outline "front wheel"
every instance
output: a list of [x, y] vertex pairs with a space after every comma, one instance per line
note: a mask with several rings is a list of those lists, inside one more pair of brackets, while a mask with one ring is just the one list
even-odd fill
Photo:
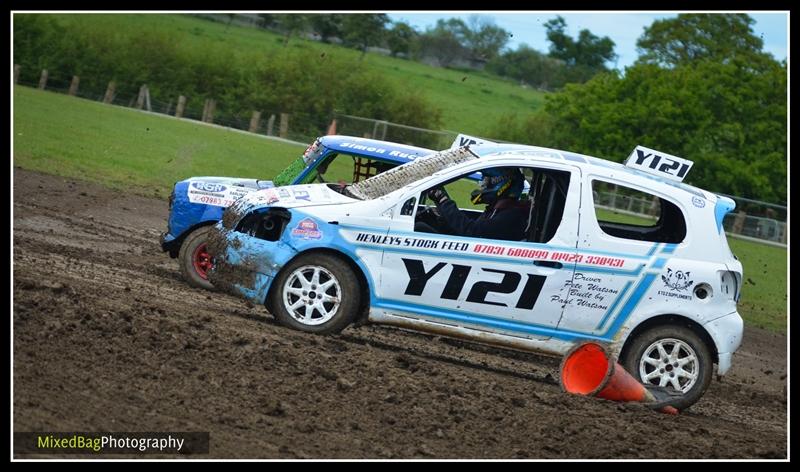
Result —
[[208, 279], [208, 272], [212, 266], [211, 258], [207, 250], [207, 234], [212, 226], [204, 226], [194, 230], [186, 237], [181, 246], [178, 259], [181, 272], [185, 280], [192, 286], [213, 291], [214, 287]]
[[351, 268], [341, 259], [329, 254], [302, 254], [285, 267], [275, 280], [267, 307], [280, 323], [298, 330], [320, 334], [338, 333], [355, 320], [357, 316], [361, 297], [358, 279]]
[[657, 326], [639, 333], [624, 350], [620, 362], [627, 371], [644, 384], [671, 388], [684, 394], [670, 404], [680, 410], [686, 409], [698, 401], [706, 391], [712, 378], [713, 358], [706, 343], [692, 330], [683, 326]]

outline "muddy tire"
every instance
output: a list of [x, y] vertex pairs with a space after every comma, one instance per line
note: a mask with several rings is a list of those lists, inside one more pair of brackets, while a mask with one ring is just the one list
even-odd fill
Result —
[[629, 340], [620, 360], [624, 368], [643, 384], [669, 387], [682, 391], [683, 395], [670, 404], [680, 410], [685, 410], [698, 401], [706, 391], [711, 381], [713, 370], [713, 357], [706, 343], [690, 328], [682, 326], [656, 326], [637, 334], [635, 339]]
[[181, 246], [179, 253], [178, 259], [181, 272], [188, 284], [194, 287], [210, 290], [215, 288], [208, 279], [207, 274], [212, 265], [210, 256], [208, 253], [206, 245], [207, 234], [212, 226], [204, 226], [194, 230], [186, 237]]
[[271, 294], [266, 303], [267, 308], [281, 324], [302, 331], [320, 334], [338, 333], [354, 321], [359, 311], [361, 292], [357, 277], [347, 263], [341, 259], [327, 254], [308, 254], [297, 257], [282, 270], [274, 282]]

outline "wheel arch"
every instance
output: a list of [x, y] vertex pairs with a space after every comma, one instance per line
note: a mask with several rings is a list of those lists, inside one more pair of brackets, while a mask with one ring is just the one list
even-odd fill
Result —
[[712, 337], [702, 325], [687, 317], [675, 314], [665, 314], [652, 317], [645, 320], [634, 328], [628, 335], [625, 340], [619, 355], [620, 359], [624, 358], [634, 339], [641, 333], [649, 329], [657, 326], [680, 325], [688, 328], [698, 335], [708, 348], [712, 356], [712, 361], [717, 364], [719, 361], [718, 349]]
[[181, 248], [188, 235], [201, 227], [208, 226], [215, 224], [218, 220], [205, 220], [190, 226], [174, 239], [165, 245], [166, 250], [168, 251], [171, 258], [177, 258]]
[[[298, 257], [311, 254], [326, 254], [338, 258], [347, 264], [355, 275], [359, 283], [360, 293], [360, 299], [359, 314], [354, 323], [360, 323], [366, 321], [370, 304], [370, 297], [372, 289], [370, 282], [361, 266], [349, 255], [343, 251], [329, 247], [315, 247], [307, 250], [298, 252], [285, 262], [281, 268], [275, 275], [273, 281], [278, 279], [285, 269]], [[274, 299], [273, 295], [276, 288], [274, 282], [270, 287], [264, 301], [264, 305], [271, 309], [269, 301]]]

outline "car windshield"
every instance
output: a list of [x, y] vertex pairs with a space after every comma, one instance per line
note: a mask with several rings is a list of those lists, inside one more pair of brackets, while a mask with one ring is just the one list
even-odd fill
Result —
[[448, 167], [478, 158], [478, 156], [471, 152], [467, 146], [451, 150], [447, 150], [423, 157], [397, 167], [345, 188], [344, 193], [354, 198], [364, 200], [378, 198]]

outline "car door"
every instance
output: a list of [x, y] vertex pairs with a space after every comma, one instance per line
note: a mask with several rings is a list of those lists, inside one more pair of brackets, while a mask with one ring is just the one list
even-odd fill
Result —
[[648, 299], [645, 295], [671, 256], [678, 242], [682, 241], [686, 233], [686, 223], [678, 206], [638, 183], [618, 176], [589, 174], [583, 189], [586, 204], [581, 208], [578, 262], [570, 289], [572, 296], [559, 326], [560, 330], [582, 333], [609, 340], [613, 339], [633, 312], [647, 304]]
[[[542, 207], [538, 212], [530, 211], [529, 218], [541, 217], [540, 225], [549, 216], [547, 240], [510, 241], [418, 232], [414, 230], [414, 219], [422, 193], [414, 194], [396, 208], [387, 236], [393, 243], [384, 247], [380, 297], [373, 301], [373, 307], [398, 315], [517, 336], [545, 339], [553, 336], [560, 320], [574, 263], [578, 223], [577, 215], [580, 201], [580, 169], [574, 166], [549, 164], [543, 167], [525, 169], [530, 177], [544, 173], [557, 173], [565, 177], [560, 197], [532, 190], [529, 198]], [[546, 233], [530, 230], [529, 235]], [[552, 207], [550, 214], [544, 208]]]

